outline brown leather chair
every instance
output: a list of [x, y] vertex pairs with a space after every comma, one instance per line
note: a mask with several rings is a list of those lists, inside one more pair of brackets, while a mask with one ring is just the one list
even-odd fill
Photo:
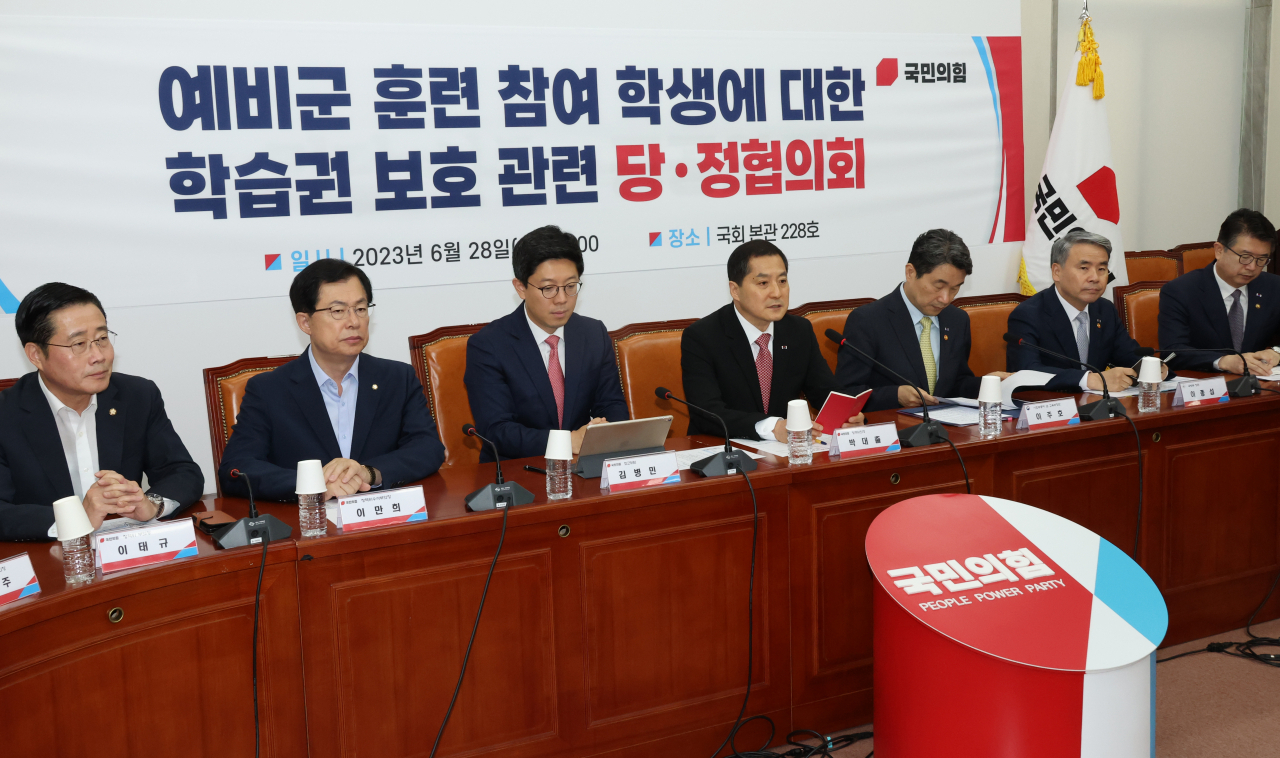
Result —
[[825, 331], [830, 328], [842, 333], [849, 314], [855, 308], [874, 302], [873, 298], [861, 298], [844, 300], [820, 301], [805, 304], [789, 311], [792, 315], [799, 315], [809, 320], [815, 333], [822, 354], [834, 372], [836, 368], [839, 347], [825, 336]]
[[1158, 325], [1160, 290], [1165, 282], [1159, 281], [1146, 281], [1113, 288], [1113, 297], [1121, 320], [1128, 332], [1140, 345], [1159, 350], [1159, 340]]
[[232, 432], [248, 380], [259, 373], [271, 371], [298, 356], [274, 356], [242, 359], [220, 367], [208, 368], [203, 371], [214, 465], [215, 470], [219, 467], [226, 444]]
[[1125, 255], [1127, 278], [1130, 282], [1168, 281], [1178, 277], [1182, 274], [1182, 259], [1165, 251], [1127, 251]]
[[6, 390], [11, 387], [16, 383], [17, 379], [15, 377], [10, 379], [0, 379], [0, 391]]
[[682, 396], [681, 342], [683, 330], [694, 323], [696, 318], [659, 322], [648, 322], [629, 325], [609, 333], [613, 339], [623, 394], [629, 413], [633, 419], [669, 415], [674, 416], [668, 437], [680, 437], [688, 434], [689, 412], [684, 405], [656, 397], [655, 389], [660, 386], [668, 388], [672, 393]]
[[1006, 343], [1003, 338], [1008, 328], [1008, 316], [1018, 304], [1028, 297], [1017, 293], [1007, 293], [994, 295], [963, 297], [955, 300], [953, 304], [964, 310], [970, 317], [971, 348], [968, 366], [977, 377], [993, 372], [1006, 370]]
[[[1181, 271], [1185, 273], [1203, 268], [1215, 261], [1214, 242], [1190, 243], [1176, 246], [1167, 252], [1181, 261]], [[1140, 281], [1136, 277], [1130, 276], [1131, 281]]]
[[477, 324], [445, 327], [409, 338], [412, 364], [424, 389], [429, 408], [446, 452], [444, 467], [478, 463], [481, 449], [480, 440], [462, 433], [463, 425], [474, 422], [464, 381], [466, 365], [466, 350], [468, 338], [487, 324]]

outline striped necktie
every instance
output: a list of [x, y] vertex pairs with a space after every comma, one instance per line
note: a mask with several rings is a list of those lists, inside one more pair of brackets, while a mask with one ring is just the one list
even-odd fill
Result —
[[924, 316], [920, 321], [922, 328], [919, 340], [920, 348], [926, 372], [929, 394], [934, 394], [937, 381], [937, 368], [931, 342], [931, 330], [932, 322], [930, 317]]

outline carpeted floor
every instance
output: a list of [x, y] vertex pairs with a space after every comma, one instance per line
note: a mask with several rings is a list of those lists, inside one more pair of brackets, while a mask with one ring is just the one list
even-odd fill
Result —
[[[1202, 653], [1159, 664], [1157, 670], [1157, 758], [1280, 758], [1280, 669], [1222, 654]], [[1204, 647], [1212, 641], [1247, 641], [1245, 630], [1241, 629], [1158, 651], [1160, 659]], [[835, 758], [865, 758], [875, 747], [871, 740], [857, 743], [834, 754]], [[1280, 620], [1253, 626], [1254, 635], [1280, 638]], [[836, 733], [871, 731], [874, 726], [867, 724]], [[1260, 652], [1280, 653], [1280, 649], [1265, 649]], [[775, 746], [774, 751], [781, 753], [785, 748]]]

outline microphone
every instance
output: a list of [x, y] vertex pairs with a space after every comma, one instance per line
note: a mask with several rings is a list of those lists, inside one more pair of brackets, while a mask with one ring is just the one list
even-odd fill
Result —
[[1106, 420], [1118, 415], [1128, 417], [1123, 405], [1119, 400], [1110, 396], [1105, 377], [1102, 372], [1095, 367], [1081, 360], [1067, 356], [1027, 342], [1023, 338], [1006, 332], [1003, 337], [1006, 342], [1018, 346], [1031, 348], [1041, 352], [1085, 367], [1092, 373], [1097, 373], [1102, 381], [1102, 390], [1103, 398], [1098, 401], [1080, 406], [1078, 410], [1081, 419], [1096, 420]]
[[655, 394], [661, 399], [673, 400], [717, 419], [721, 423], [724, 434], [724, 450], [702, 460], [693, 463], [690, 469], [704, 476], [730, 475], [757, 469], [756, 461], [745, 453], [732, 447], [729, 440], [727, 425], [721, 416], [677, 397], [664, 387], [656, 387]]
[[249, 492], [249, 505], [250, 515], [225, 526], [213, 533], [212, 537], [217, 547], [224, 549], [247, 546], [253, 544], [266, 543], [291, 538], [292, 529], [277, 518], [269, 514], [259, 516], [254, 497], [249, 475], [238, 469], [232, 469], [229, 474], [232, 479], [243, 479]]
[[841, 347], [849, 348], [916, 391], [920, 399], [922, 410], [922, 423], [905, 429], [900, 432], [900, 443], [904, 448], [929, 445], [949, 441], [949, 435], [941, 423], [930, 418], [927, 404], [919, 387], [895, 371], [847, 341], [842, 334], [833, 329], [827, 329], [824, 336]]
[[[1201, 353], [1210, 353], [1222, 355], [1235, 355], [1241, 358], [1244, 370], [1240, 378], [1226, 381], [1229, 397], [1246, 397], [1261, 394], [1262, 390], [1255, 375], [1249, 372], [1247, 362], [1241, 352], [1231, 348], [1217, 348], [1199, 349], [1183, 347], [1178, 347], [1176, 352]], [[1167, 362], [1172, 356], [1165, 358]], [[1152, 351], [1154, 353], [1167, 351]], [[1174, 353], [1173, 349], [1167, 352]]]
[[534, 495], [517, 482], [505, 482], [502, 472], [499, 452], [495, 443], [479, 434], [474, 424], [468, 423], [463, 425], [462, 430], [465, 435], [475, 437], [488, 444], [493, 450], [496, 466], [496, 482], [487, 485], [467, 495], [464, 499], [467, 509], [474, 512], [527, 504], [534, 501]]

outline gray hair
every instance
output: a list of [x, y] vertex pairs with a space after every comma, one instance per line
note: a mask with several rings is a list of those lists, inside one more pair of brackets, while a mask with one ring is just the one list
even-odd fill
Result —
[[1112, 246], [1110, 240], [1103, 236], [1077, 227], [1055, 240], [1052, 244], [1050, 258], [1050, 264], [1065, 265], [1066, 261], [1073, 246], [1080, 243], [1092, 244], [1102, 248], [1108, 253], [1108, 259], [1112, 252]]

